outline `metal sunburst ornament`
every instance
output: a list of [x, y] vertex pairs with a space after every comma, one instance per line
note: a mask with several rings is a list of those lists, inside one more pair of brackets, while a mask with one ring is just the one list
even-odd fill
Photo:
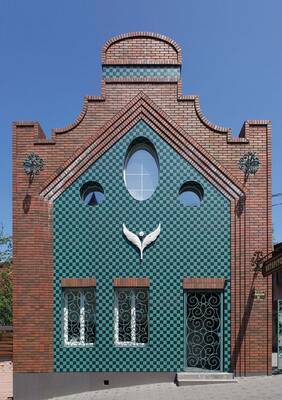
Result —
[[260, 164], [259, 158], [258, 157], [255, 152], [249, 152], [242, 156], [239, 162], [239, 168], [244, 172], [245, 176], [245, 178], [247, 178], [251, 175], [255, 175], [255, 174], [259, 168]]
[[29, 176], [30, 182], [33, 180], [34, 176], [39, 174], [43, 169], [44, 164], [43, 160], [40, 156], [33, 152], [31, 153], [30, 153], [24, 161], [23, 163], [23, 167], [26, 174]]

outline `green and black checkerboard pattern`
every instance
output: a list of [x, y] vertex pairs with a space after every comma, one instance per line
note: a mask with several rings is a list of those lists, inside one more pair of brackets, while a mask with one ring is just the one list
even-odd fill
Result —
[[124, 77], [129, 78], [138, 78], [147, 77], [166, 78], [168, 77], [173, 78], [180, 79], [180, 66], [162, 66], [164, 67], [156, 66], [145, 66], [147, 67], [141, 66], [103, 66], [102, 70], [103, 78], [120, 78]]
[[[54, 291], [55, 295], [54, 310], [54, 371], [178, 371], [184, 369], [184, 308], [182, 282], [184, 276], [197, 277], [226, 277], [227, 284], [224, 294], [224, 369], [228, 371], [230, 364], [230, 205], [228, 200], [211, 184], [147, 125], [142, 120], [99, 159], [63, 193], [56, 200], [54, 206]], [[149, 346], [142, 348], [126, 348], [116, 347], [113, 342], [113, 277], [150, 277], [149, 330]], [[97, 337], [95, 346], [86, 348], [68, 348], [63, 346], [62, 329], [61, 294], [60, 281], [61, 277], [88, 277], [94, 275], [97, 279], [96, 299], [97, 309]], [[160, 182], [152, 197], [141, 203], [130, 196], [123, 182], [123, 164], [128, 147], [134, 138], [140, 136], [148, 138], [154, 145], [159, 156], [160, 170]], [[125, 238], [122, 233], [123, 222], [132, 231], [137, 233], [143, 230], [146, 234], [152, 231], [161, 223], [161, 232], [159, 238], [144, 252], [144, 261], [140, 263], [140, 254]], [[178, 190], [184, 182], [191, 180], [199, 182], [204, 187], [204, 199], [200, 207], [189, 208], [178, 202]], [[104, 187], [105, 201], [98, 206], [90, 207], [83, 204], [80, 199], [80, 188], [86, 181], [97, 181]]]

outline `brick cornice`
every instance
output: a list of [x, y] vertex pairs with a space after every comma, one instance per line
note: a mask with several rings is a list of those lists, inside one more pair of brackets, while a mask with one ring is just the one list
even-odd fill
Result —
[[80, 175], [118, 140], [130, 130], [139, 120], [143, 119], [155, 130], [185, 158], [210, 180], [216, 183], [220, 190], [228, 194], [233, 198], [238, 198], [243, 195], [244, 189], [238, 181], [204, 149], [182, 128], [177, 124], [147, 96], [141, 92], [127, 104], [127, 106], [118, 113], [102, 127], [96, 139], [91, 138], [68, 160], [59, 168], [60, 173], [52, 175], [44, 185], [41, 190], [41, 195], [48, 200], [53, 200], [63, 191]]

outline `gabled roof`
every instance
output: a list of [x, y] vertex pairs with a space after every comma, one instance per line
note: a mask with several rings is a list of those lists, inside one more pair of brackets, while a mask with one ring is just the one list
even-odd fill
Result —
[[99, 158], [135, 125], [138, 121], [143, 120], [168, 143], [184, 158], [200, 172], [226, 196], [230, 199], [237, 199], [244, 196], [244, 190], [239, 181], [234, 177], [221, 165], [203, 148], [181, 127], [176, 123], [147, 96], [141, 92], [127, 104], [127, 105], [101, 128], [97, 138], [87, 140], [85, 144], [76, 151], [74, 155], [63, 164], [59, 169], [60, 173], [52, 175], [44, 185], [41, 191], [40, 195], [49, 201], [53, 201]]

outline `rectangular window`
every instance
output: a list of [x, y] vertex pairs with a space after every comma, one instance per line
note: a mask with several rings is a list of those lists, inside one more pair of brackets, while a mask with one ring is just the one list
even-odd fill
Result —
[[148, 289], [142, 288], [116, 288], [115, 291], [114, 320], [114, 337], [116, 345], [131, 346], [145, 346], [148, 342]]
[[96, 330], [96, 303], [95, 288], [63, 288], [63, 324], [64, 344], [70, 346], [80, 346], [93, 345], [95, 344]]

